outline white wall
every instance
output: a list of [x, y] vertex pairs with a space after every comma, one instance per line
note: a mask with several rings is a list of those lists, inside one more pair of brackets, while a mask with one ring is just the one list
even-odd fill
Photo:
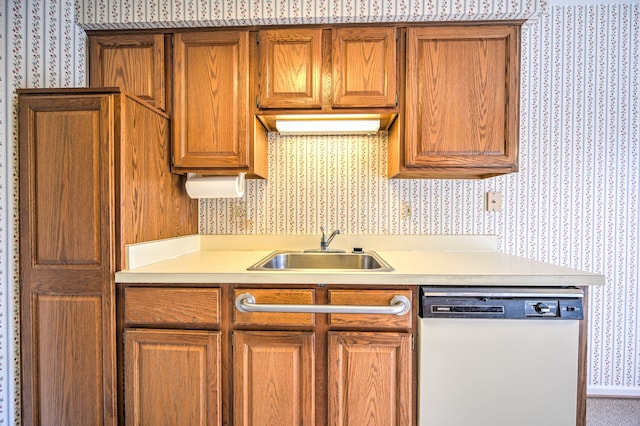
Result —
[[[441, 180], [386, 180], [386, 137], [279, 137], [271, 134], [269, 141], [270, 180], [250, 182], [244, 204], [248, 220], [237, 220], [230, 215], [235, 202], [210, 200], [201, 204], [201, 233], [248, 233], [295, 234], [316, 233], [322, 222], [356, 234], [498, 234], [501, 248], [505, 252], [607, 275], [607, 287], [593, 291], [590, 298], [589, 393], [640, 395], [639, 234], [640, 97], [639, 93], [640, 5], [637, 0], [605, 1], [587, 5], [577, 1], [549, 6], [535, 1], [423, 2], [399, 0], [344, 0], [205, 2], [142, 2], [85, 0], [74, 7], [74, 1], [11, 0], [0, 5], [0, 423], [14, 424], [19, 418], [18, 320], [17, 261], [17, 175], [15, 89], [19, 87], [65, 87], [85, 85], [85, 36], [74, 22], [74, 11], [85, 26], [118, 27], [272, 24], [277, 23], [440, 20], [445, 19], [507, 19], [534, 16], [523, 28], [520, 173], [481, 181]], [[484, 212], [484, 193], [493, 189], [504, 193], [504, 211], [498, 214]], [[399, 208], [404, 201], [414, 206], [411, 220], [402, 220]]]

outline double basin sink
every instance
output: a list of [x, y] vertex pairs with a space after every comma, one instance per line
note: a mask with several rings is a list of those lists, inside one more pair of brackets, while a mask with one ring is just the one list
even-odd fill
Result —
[[275, 251], [265, 258], [248, 268], [248, 270], [257, 271], [271, 271], [275, 270], [280, 271], [322, 270], [327, 271], [333, 270], [342, 272], [347, 271], [365, 271], [386, 272], [393, 271], [393, 268], [380, 257], [377, 253], [370, 251], [356, 251], [349, 253], [341, 252], [319, 251]]

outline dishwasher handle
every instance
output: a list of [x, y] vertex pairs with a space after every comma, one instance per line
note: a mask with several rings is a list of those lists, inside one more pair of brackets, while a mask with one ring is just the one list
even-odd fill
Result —
[[238, 310], [242, 312], [268, 312], [291, 313], [322, 313], [345, 314], [372, 314], [403, 315], [407, 313], [411, 310], [411, 303], [407, 296], [401, 295], [395, 295], [391, 298], [388, 306], [382, 305], [333, 305], [295, 304], [262, 304], [256, 303], [255, 297], [249, 293], [242, 293], [237, 296], [235, 300], [235, 305]]

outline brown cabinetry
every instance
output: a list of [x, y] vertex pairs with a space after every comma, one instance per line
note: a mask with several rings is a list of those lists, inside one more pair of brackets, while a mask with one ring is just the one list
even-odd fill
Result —
[[123, 317], [124, 325], [124, 417], [126, 424], [183, 425], [222, 424], [222, 419], [222, 332], [218, 330], [220, 326], [221, 312], [220, 288], [171, 288], [127, 287], [123, 289], [124, 301]]
[[[341, 286], [328, 289], [324, 286], [223, 285], [219, 288], [123, 285], [119, 289], [119, 311], [124, 337], [124, 419], [127, 424], [192, 424], [291, 425], [359, 424], [364, 417], [379, 425], [398, 424], [415, 425], [415, 355], [411, 344], [415, 326], [415, 290], [407, 287], [373, 289]], [[316, 310], [326, 305], [352, 305], [387, 306], [395, 295], [404, 296], [413, 305], [410, 312], [399, 315], [344, 313], [289, 312], [287, 307], [299, 305]], [[257, 305], [278, 305], [276, 312], [248, 312], [236, 308], [236, 299], [249, 293]]]
[[90, 67], [89, 82], [92, 87], [119, 87], [143, 99], [153, 105], [164, 110], [166, 106], [166, 100], [165, 89], [166, 85], [165, 58], [165, 35], [159, 34], [140, 33], [140, 34], [96, 35], [89, 36], [89, 61]]
[[392, 27], [346, 27], [332, 30], [333, 106], [339, 108], [378, 107], [395, 107], [397, 102], [396, 79], [396, 28]]
[[[314, 424], [316, 399], [315, 363], [316, 343], [315, 336], [316, 314], [309, 313], [261, 312], [242, 312], [234, 309], [233, 355], [232, 360], [234, 374], [233, 389], [234, 407], [233, 414], [235, 425], [310, 425]], [[253, 289], [234, 289], [234, 299], [243, 293], [250, 293], [260, 304], [293, 304], [314, 305], [315, 297], [315, 289], [285, 289], [251, 288]]]
[[295, 29], [267, 30], [258, 32], [259, 54], [259, 65], [258, 69], [259, 83], [259, 94], [257, 100], [258, 107], [262, 109], [273, 108], [285, 109], [290, 108], [313, 108], [317, 109], [321, 108], [322, 72], [322, 29]]
[[360, 424], [363, 419], [369, 419], [368, 424], [383, 425], [410, 425], [414, 423], [415, 411], [413, 407], [412, 366], [411, 333], [383, 332], [330, 331], [328, 337], [328, 424]]
[[127, 425], [214, 425], [221, 424], [220, 360], [220, 333], [209, 331], [128, 329], [124, 331], [125, 349], [125, 419]]
[[381, 119], [381, 127], [386, 128], [393, 120], [397, 111], [397, 94], [396, 27], [375, 27], [294, 28], [258, 31], [256, 38], [257, 42], [256, 95], [256, 112], [267, 128], [275, 130], [275, 116], [279, 114], [367, 114]]
[[148, 33], [94, 34], [90, 35], [90, 83], [94, 86], [121, 86], [151, 103], [172, 110], [172, 172], [209, 175], [234, 175], [244, 171], [249, 178], [268, 178], [267, 131], [276, 131], [276, 120], [288, 116], [329, 115], [380, 119], [380, 128], [389, 132], [388, 177], [395, 178], [481, 178], [518, 171], [519, 117], [520, 21], [499, 23], [357, 26], [296, 27], [263, 30], [231, 29], [204, 31], [174, 30], [159, 34]]
[[166, 173], [169, 163], [168, 117], [138, 99], [118, 91], [93, 89], [28, 89], [19, 91], [20, 204], [21, 364], [23, 420], [25, 424], [117, 424], [116, 393], [117, 388], [114, 273], [124, 266], [124, 244], [195, 233], [197, 229], [197, 205], [183, 193], [180, 177]]
[[[234, 376], [234, 416], [236, 424], [312, 425], [319, 424], [359, 424], [366, 418], [378, 425], [399, 424], [414, 424], [414, 355], [411, 343], [414, 326], [412, 313], [399, 315], [344, 313], [246, 312], [235, 310], [233, 362]], [[253, 296], [256, 304], [304, 305], [313, 307], [324, 302], [331, 305], [367, 305], [386, 306], [395, 295], [401, 295], [413, 300], [413, 291], [406, 289], [328, 289], [319, 287], [314, 289], [235, 289], [235, 297], [247, 292]]]
[[403, 112], [390, 131], [389, 142], [389, 176], [414, 178], [429, 177], [486, 177], [517, 171], [519, 115], [520, 26], [515, 24], [493, 24], [488, 25], [411, 27], [406, 29], [406, 82]]
[[267, 132], [249, 111], [249, 31], [181, 32], [174, 34], [172, 131], [173, 137], [173, 170], [177, 172], [188, 172], [225, 175], [246, 172], [249, 177], [267, 177]]
[[235, 331], [234, 336], [233, 369], [234, 373], [234, 425], [315, 425], [315, 333], [311, 331]]

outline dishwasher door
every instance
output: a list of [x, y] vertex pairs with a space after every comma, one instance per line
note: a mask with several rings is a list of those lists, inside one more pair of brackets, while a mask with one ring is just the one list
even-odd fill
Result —
[[[579, 320], [582, 316], [581, 298], [565, 303], [552, 298], [547, 294], [526, 294], [521, 298], [522, 289], [518, 289], [516, 297], [510, 292], [506, 292], [510, 297], [502, 298], [493, 293], [486, 296], [479, 294], [470, 299], [446, 298], [429, 305], [429, 310], [445, 312], [445, 317], [422, 315], [418, 324], [419, 342], [419, 400], [418, 413], [420, 426], [505, 425], [537, 425], [572, 426], [576, 425]], [[561, 313], [568, 305], [569, 311], [564, 319]]]

